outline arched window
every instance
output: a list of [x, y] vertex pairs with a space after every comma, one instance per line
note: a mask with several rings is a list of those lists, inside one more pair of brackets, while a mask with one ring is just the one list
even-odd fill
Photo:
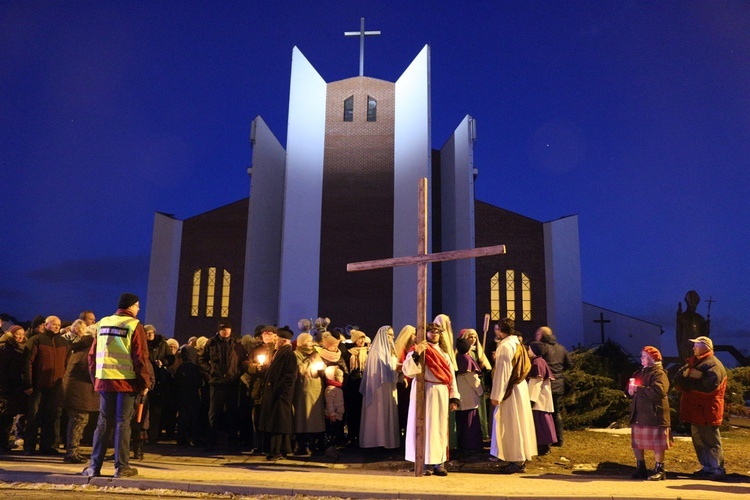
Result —
[[[221, 318], [229, 317], [230, 309], [231, 274], [228, 270], [215, 267], [209, 267], [202, 269], [197, 269], [193, 274], [191, 298], [190, 316], [197, 317], [201, 314], [201, 304], [203, 304], [203, 310], [205, 317], [214, 317], [218, 308]], [[205, 285], [202, 276], [204, 271], [206, 276]], [[218, 278], [221, 282], [217, 283]]]
[[205, 315], [208, 317], [213, 317], [214, 315], [215, 292], [216, 282], [216, 267], [208, 267], [208, 278], [207, 283], [206, 302]]
[[222, 299], [221, 308], [221, 317], [225, 318], [229, 316], [229, 305], [230, 293], [231, 275], [226, 269], [223, 272]]
[[374, 98], [368, 95], [367, 112], [367, 122], [375, 122], [377, 115], [377, 100]]
[[522, 283], [521, 293], [522, 295], [522, 321], [531, 321], [531, 285], [529, 277], [525, 273], [521, 273]]
[[515, 299], [515, 271], [511, 270], [506, 270], [506, 309], [507, 311], [506, 318], [515, 320], [516, 316]]
[[505, 282], [505, 299], [504, 303], [505, 307], [505, 311], [501, 310], [501, 272], [495, 273], [490, 279], [490, 319], [495, 321], [505, 317], [510, 319], [517, 320], [517, 304], [521, 304], [519, 319], [522, 321], [532, 321], [531, 281], [529, 277], [526, 273], [520, 271], [520, 289], [516, 284], [516, 270], [504, 270]]
[[353, 122], [353, 104], [354, 100], [353, 95], [344, 100], [344, 107], [343, 122]]
[[493, 275], [490, 281], [490, 314], [491, 320], [501, 320], [500, 305], [500, 273], [498, 272]]
[[196, 317], [199, 315], [199, 302], [200, 296], [201, 274], [201, 270], [199, 269], [194, 272], [193, 277], [192, 295], [191, 306], [191, 316]]

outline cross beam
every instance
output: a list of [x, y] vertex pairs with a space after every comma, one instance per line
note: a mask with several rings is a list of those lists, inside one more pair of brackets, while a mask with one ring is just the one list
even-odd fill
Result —
[[[441, 252], [432, 254], [428, 254], [428, 187], [426, 178], [422, 178], [419, 183], [418, 204], [418, 235], [417, 255], [353, 263], [347, 264], [347, 271], [351, 272], [411, 265], [417, 265], [417, 309], [416, 342], [420, 344], [425, 338], [427, 319], [427, 263], [482, 257], [506, 253], [505, 245], [501, 245], [463, 250]], [[415, 448], [415, 476], [420, 478], [423, 474], [425, 443], [425, 401], [424, 364], [422, 364], [422, 372], [416, 377], [416, 387], [417, 399], [416, 403]]]
[[363, 76], [364, 62], [364, 41], [366, 36], [376, 36], [382, 33], [379, 31], [365, 31], [365, 18], [361, 18], [361, 22], [360, 31], [353, 31], [345, 32], [344, 35], [348, 37], [356, 36], [360, 38], [360, 51], [359, 72], [359, 76]]

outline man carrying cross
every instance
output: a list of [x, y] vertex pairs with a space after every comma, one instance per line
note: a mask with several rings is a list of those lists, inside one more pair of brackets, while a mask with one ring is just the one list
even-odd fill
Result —
[[[449, 441], [448, 425], [450, 412], [458, 409], [460, 397], [454, 375], [453, 367], [442, 328], [433, 322], [426, 326], [426, 341], [419, 342], [405, 359], [402, 368], [405, 377], [415, 378], [421, 371], [424, 364], [425, 400], [425, 426], [424, 475], [446, 476], [447, 472], [443, 464], [446, 460]], [[416, 403], [417, 393], [416, 384], [412, 384], [409, 412], [406, 434], [406, 460], [415, 462], [417, 457], [415, 436], [416, 430]]]

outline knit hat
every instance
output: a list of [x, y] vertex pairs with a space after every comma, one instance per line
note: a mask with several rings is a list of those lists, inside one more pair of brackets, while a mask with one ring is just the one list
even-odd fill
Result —
[[[285, 325], [286, 326], [278, 328], [276, 332], [279, 337], [284, 338], [288, 340], [291, 340], [294, 334], [293, 333], [289, 327]], [[264, 330], [267, 331], [269, 330]]]
[[166, 342], [168, 345], [173, 346], [178, 349], [179, 349], [179, 344], [177, 340], [173, 338], [169, 338], [171, 339], [167, 339]]
[[361, 338], [365, 338], [366, 334], [363, 332], [359, 330], [351, 330], [350, 333], [352, 342], [355, 342]]
[[656, 348], [652, 346], [645, 346], [642, 350], [642, 351], [647, 353], [651, 358], [654, 362], [661, 362], [662, 360], [662, 356], [659, 350]]
[[227, 329], [232, 329], [232, 325], [230, 321], [227, 319], [228, 320], [223, 320], [219, 322], [217, 328], [218, 330]]
[[335, 381], [341, 383], [343, 382], [343, 371], [335, 365], [332, 365], [325, 368], [325, 374], [327, 381]]
[[136, 303], [140, 301], [139, 297], [137, 295], [129, 293], [123, 293], [120, 297], [118, 303], [118, 309], [127, 309], [132, 306]]
[[16, 334], [14, 333], [19, 330], [23, 330], [23, 327], [22, 327], [18, 325], [14, 325], [9, 328], [8, 332], [12, 334]]
[[689, 338], [690, 342], [697, 343], [703, 343], [708, 349], [712, 350], [714, 349], [712, 340], [709, 337], [705, 336], [700, 336], [694, 339], [690, 339]]
[[330, 349], [334, 347], [337, 347], [341, 340], [337, 338], [329, 332], [325, 332], [322, 339], [322, 343], [325, 348]]
[[297, 345], [301, 345], [313, 339], [312, 335], [308, 333], [301, 333], [297, 338]]
[[30, 330], [34, 331], [40, 325], [45, 323], [46, 321], [44, 316], [38, 315], [33, 318], [33, 319], [30, 326]]

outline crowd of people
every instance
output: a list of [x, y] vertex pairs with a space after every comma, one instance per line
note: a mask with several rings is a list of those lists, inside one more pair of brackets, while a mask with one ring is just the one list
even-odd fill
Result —
[[[455, 335], [449, 316], [440, 313], [427, 327], [424, 341], [416, 342], [416, 327], [407, 324], [398, 333], [386, 324], [371, 337], [357, 327], [331, 328], [328, 318], [299, 320], [297, 336], [288, 326], [258, 325], [252, 334], [237, 335], [228, 320], [220, 320], [212, 337], [193, 337], [183, 344], [160, 335], [155, 327], [138, 322], [139, 301], [136, 295], [122, 294], [115, 314], [97, 321], [91, 310], [65, 326], [57, 316], [34, 318], [28, 331], [16, 324], [0, 336], [0, 453], [22, 445], [24, 454], [60, 455], [65, 463], [87, 463], [84, 475], [99, 476], [108, 445], [114, 445], [116, 478], [138, 474], [129, 461], [143, 459], [143, 447], [174, 440], [181, 445], [265, 455], [268, 461], [319, 453], [335, 459], [344, 447], [404, 449], [406, 461], [423, 460], [424, 474], [445, 476], [448, 451], [477, 452], [489, 445], [490, 459], [498, 462], [500, 473], [524, 473], [526, 462], [564, 444], [561, 399], [565, 391], [564, 372], [572, 366], [570, 356], [549, 327], [540, 327], [527, 344], [508, 318], [494, 324], [494, 337], [484, 346], [474, 328], [464, 328]], [[707, 336], [694, 339], [694, 354], [674, 380], [683, 397], [682, 418], [691, 424], [693, 441], [702, 467], [698, 477], [716, 478], [725, 475], [719, 430], [726, 375]], [[664, 480], [664, 453], [672, 444], [667, 395], [669, 384], [658, 349], [645, 345], [641, 358], [642, 367], [630, 381], [632, 444], [637, 464], [635, 479]], [[416, 378], [423, 373], [425, 390], [424, 450], [416, 450]], [[91, 457], [82, 454], [81, 445], [90, 417], [98, 412]], [[646, 469], [644, 450], [654, 451], [655, 468]]]

